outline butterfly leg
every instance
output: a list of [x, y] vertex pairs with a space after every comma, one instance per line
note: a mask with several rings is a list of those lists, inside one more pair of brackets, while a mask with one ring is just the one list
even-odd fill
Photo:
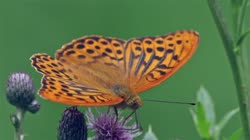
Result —
[[134, 114], [135, 115], [136, 127], [128, 130], [134, 130], [143, 131], [143, 128], [139, 120], [138, 119], [137, 110], [134, 110], [124, 119], [123, 124], [124, 126], [125, 124], [130, 117]]
[[137, 112], [135, 110], [135, 114], [136, 128], [134, 129], [139, 129], [139, 131], [143, 131], [143, 127], [142, 127], [141, 123], [138, 118]]
[[136, 111], [137, 110], [133, 110], [124, 120], [122, 124], [124, 125], [127, 121]]
[[111, 110], [111, 107], [109, 105], [107, 109], [107, 114], [109, 114]]
[[114, 106], [114, 110], [116, 118], [115, 121], [115, 125], [117, 123], [119, 118], [118, 117], [118, 111], [117, 107]]
[[[118, 117], [119, 113], [118, 115], [118, 111], [117, 107], [114, 106], [115, 119], [114, 126], [116, 126], [116, 123], [117, 125], [119, 118]], [[110, 106], [108, 109], [108, 112], [110, 112]], [[113, 139], [112, 136], [111, 139]], [[112, 129], [111, 132], [113, 129], [112, 127]]]

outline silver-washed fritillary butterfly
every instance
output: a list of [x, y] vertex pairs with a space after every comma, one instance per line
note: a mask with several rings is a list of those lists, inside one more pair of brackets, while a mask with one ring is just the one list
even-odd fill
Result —
[[86, 36], [72, 41], [72, 42], [65, 45], [55, 53], [55, 58], [53, 58], [47, 54], [36, 54], [31, 57], [32, 64], [36, 69], [38, 71], [43, 74], [42, 82], [42, 86], [38, 93], [43, 97], [54, 102], [79, 106], [112, 106], [124, 108], [128, 107], [135, 110], [143, 104], [138, 94], [159, 84], [175, 73], [178, 69], [186, 63], [196, 50], [199, 40], [199, 36], [197, 32], [189, 30], [184, 30], [161, 36], [137, 38], [134, 38], [127, 41], [115, 38], [96, 36]]

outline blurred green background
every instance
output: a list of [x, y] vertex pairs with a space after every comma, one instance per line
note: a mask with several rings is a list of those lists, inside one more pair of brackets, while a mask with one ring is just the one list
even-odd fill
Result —
[[[13, 72], [20, 71], [29, 73], [33, 78], [36, 88], [39, 89], [42, 75], [38, 73], [31, 67], [29, 58], [32, 54], [45, 52], [53, 56], [55, 51], [63, 45], [78, 37], [95, 34], [126, 39], [137, 37], [160, 35], [183, 29], [194, 29], [200, 33], [200, 42], [198, 50], [188, 63], [180, 70], [176, 74], [160, 85], [140, 95], [143, 98], [147, 98], [174, 101], [195, 101], [197, 91], [202, 84], [207, 88], [215, 102], [216, 112], [219, 120], [225, 113], [238, 106], [235, 92], [235, 88], [229, 64], [220, 39], [208, 7], [206, 0], [136, 0], [126, 0], [122, 1], [114, 0], [75, 0], [71, 1], [65, 0], [44, 1], [38, 0], [0, 0], [0, 65], [0, 88], [2, 95], [0, 99], [0, 140], [12, 140], [14, 136], [14, 130], [9, 120], [9, 115], [15, 112], [15, 108], [7, 103], [5, 96], [5, 88], [8, 75]], [[150, 123], [159, 140], [163, 140], [167, 139], [172, 140], [198, 140], [199, 137], [189, 111], [190, 106], [144, 102], [143, 106], [139, 112], [139, 118], [142, 123], [145, 131]], [[24, 125], [25, 140], [56, 140], [58, 122], [66, 105], [59, 104], [44, 100], [37, 96], [37, 100], [42, 104], [41, 110], [37, 114], [33, 115], [29, 113], [26, 114]], [[240, 127], [239, 114], [236, 115], [223, 131], [223, 136], [229, 136], [234, 131]], [[222, 1], [223, 12], [226, 16], [226, 20], [230, 21], [230, 8], [229, 1]], [[249, 15], [247, 15], [247, 22], [250, 23]], [[81, 111], [87, 108], [82, 106]]]

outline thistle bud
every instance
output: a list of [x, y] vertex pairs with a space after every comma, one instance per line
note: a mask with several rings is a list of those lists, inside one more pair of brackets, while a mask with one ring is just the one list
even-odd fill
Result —
[[64, 112], [61, 120], [59, 125], [57, 139], [60, 140], [87, 140], [87, 127], [85, 121], [84, 114], [79, 111], [78, 111], [77, 107], [69, 107], [71, 108], [67, 108]]
[[39, 102], [35, 100], [33, 100], [31, 104], [28, 106], [27, 110], [32, 113], [34, 114], [39, 111], [41, 106]]

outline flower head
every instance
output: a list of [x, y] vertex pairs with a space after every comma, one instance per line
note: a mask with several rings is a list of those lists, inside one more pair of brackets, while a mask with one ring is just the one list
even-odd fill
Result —
[[78, 107], [69, 107], [71, 108], [67, 108], [64, 112], [61, 120], [59, 125], [57, 139], [60, 140], [87, 140], [87, 127], [85, 121], [84, 115], [76, 108]]
[[124, 119], [119, 117], [119, 114], [117, 117], [120, 119], [116, 120], [115, 114], [111, 112], [110, 113], [104, 112], [105, 113], [98, 112], [98, 117], [95, 117], [91, 110], [89, 109], [88, 113], [86, 115], [88, 120], [87, 124], [88, 128], [92, 129], [96, 134], [94, 140], [131, 140], [141, 134], [142, 133], [137, 130], [139, 129], [135, 129], [136, 125], [136, 124], [130, 125], [132, 126], [127, 126], [127, 121], [128, 123], [131, 119], [132, 118], [128, 119], [124, 124]]
[[34, 86], [32, 80], [28, 74], [20, 72], [18, 72], [10, 75], [7, 82], [6, 94], [7, 100], [8, 100], [10, 104], [14, 105], [14, 106], [26, 109], [32, 102], [35, 98], [35, 93]]

